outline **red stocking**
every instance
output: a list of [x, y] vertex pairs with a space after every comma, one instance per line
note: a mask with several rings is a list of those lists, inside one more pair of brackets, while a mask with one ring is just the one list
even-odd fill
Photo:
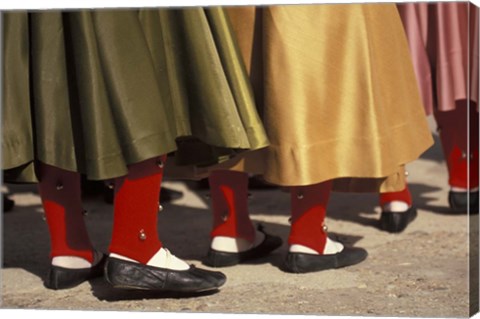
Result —
[[412, 205], [412, 199], [411, 194], [407, 185], [406, 185], [405, 189], [401, 190], [403, 191], [393, 192], [381, 193], [380, 196], [379, 200], [380, 202], [380, 206], [383, 207], [384, 205], [394, 201], [401, 201], [407, 203], [409, 207]]
[[326, 210], [331, 190], [331, 181], [327, 181], [322, 183], [313, 185], [293, 187], [291, 188], [292, 222], [289, 238], [289, 245], [297, 244], [305, 246], [315, 250], [322, 255], [326, 244], [327, 235], [324, 229], [324, 221], [326, 214]]
[[114, 219], [112, 239], [109, 251], [135, 260], [141, 263], [146, 264], [150, 259], [162, 246], [158, 236], [157, 225], [160, 187], [163, 174], [163, 163], [167, 157], [158, 157], [134, 164], [129, 166], [128, 176], [115, 179]]
[[[467, 105], [466, 101], [458, 101], [456, 109], [452, 111], [444, 112], [435, 112], [435, 117], [439, 127], [441, 141], [447, 163], [449, 174], [449, 182], [450, 186], [468, 189], [478, 187], [479, 183], [478, 176], [479, 163], [478, 156], [478, 112], [476, 112], [474, 104]], [[470, 109], [470, 126], [468, 131], [467, 127], [467, 113]], [[470, 152], [467, 154], [468, 148]]]
[[212, 172], [209, 178], [210, 189], [212, 201], [213, 217], [213, 229], [211, 233], [211, 237], [221, 236], [237, 238], [242, 238], [247, 240], [253, 242], [255, 238], [255, 229], [249, 216], [247, 198], [248, 200], [248, 174], [241, 172], [223, 170]]
[[71, 256], [80, 257], [85, 259], [92, 263], [94, 259], [93, 252], [94, 250], [89, 238], [82, 212], [81, 192], [80, 183], [80, 174], [75, 172], [68, 171], [52, 166], [41, 163], [38, 164], [39, 180], [39, 191], [44, 209], [50, 234], [51, 248], [51, 258], [59, 256]]

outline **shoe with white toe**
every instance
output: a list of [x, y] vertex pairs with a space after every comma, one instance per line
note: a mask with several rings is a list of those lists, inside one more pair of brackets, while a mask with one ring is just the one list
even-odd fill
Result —
[[323, 254], [319, 254], [314, 250], [302, 245], [291, 245], [284, 263], [281, 269], [286, 272], [293, 273], [306, 273], [339, 268], [354, 265], [361, 262], [367, 258], [367, 251], [361, 248], [355, 247], [345, 247], [340, 243], [332, 240], [327, 237], [327, 240]]
[[399, 233], [406, 229], [409, 223], [411, 223], [417, 216], [417, 211], [415, 207], [410, 207], [407, 203], [400, 201], [392, 201], [394, 202], [387, 203], [382, 209], [380, 220], [380, 229], [392, 233]]
[[103, 270], [106, 259], [107, 256], [101, 252], [95, 251], [95, 255], [93, 265], [83, 258], [71, 256], [62, 256], [54, 257], [47, 276], [44, 282], [44, 286], [49, 289], [58, 290], [72, 288], [81, 284], [86, 281], [103, 275]]
[[204, 270], [187, 264], [170, 253], [167, 249], [161, 248], [150, 260], [147, 265], [139, 263], [135, 261], [119, 255], [111, 254], [108, 258], [105, 267], [105, 278], [114, 288], [127, 289], [145, 290], [157, 292], [170, 292], [193, 293], [216, 290], [222, 286], [226, 281], [226, 276], [220, 272]]
[[254, 243], [249, 243], [245, 240], [241, 240], [232, 238], [214, 238], [206, 257], [203, 261], [203, 264], [212, 267], [226, 267], [235, 265], [247, 261], [260, 258], [266, 256], [282, 245], [282, 241], [280, 237], [271, 235], [265, 232], [262, 225], [258, 225], [257, 230], [256, 239]]

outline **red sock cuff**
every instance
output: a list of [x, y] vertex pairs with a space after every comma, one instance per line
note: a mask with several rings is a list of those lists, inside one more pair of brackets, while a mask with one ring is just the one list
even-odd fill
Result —
[[81, 199], [80, 174], [68, 171], [52, 166], [41, 163], [38, 164], [39, 180], [38, 187], [46, 217], [46, 221], [49, 229], [51, 247], [50, 258], [61, 256], [71, 256], [83, 258], [93, 264], [94, 258], [94, 250], [89, 238], [85, 223], [83, 217], [83, 211]]
[[94, 250], [85, 231], [80, 229], [83, 226], [77, 226], [83, 222], [81, 212], [78, 213], [79, 217], [66, 216], [72, 212], [66, 212], [64, 207], [53, 201], [46, 200], [42, 203], [46, 212], [47, 223], [49, 228], [51, 243], [50, 258], [61, 256], [71, 256], [83, 258], [93, 264], [94, 258]]
[[325, 215], [331, 188], [331, 182], [327, 181], [322, 183], [308, 186], [296, 187], [291, 187], [291, 198], [292, 212], [291, 229], [288, 241], [290, 245], [297, 244], [305, 246], [315, 250], [320, 254], [323, 254], [326, 242], [327, 236], [324, 226]]
[[381, 193], [379, 197], [379, 202], [382, 207], [386, 204], [395, 201], [401, 201], [407, 203], [409, 207], [412, 205], [412, 198], [408, 186], [406, 186], [402, 191], [394, 192]]
[[471, 151], [470, 163], [469, 168], [470, 166], [469, 177], [469, 187], [470, 189], [479, 187], [479, 150], [477, 149], [472, 152]]
[[[479, 128], [478, 114], [475, 104], [465, 101], [457, 101], [457, 106], [454, 111], [442, 112], [435, 112], [435, 117], [440, 129], [440, 137], [447, 164], [449, 175], [449, 185], [453, 187], [465, 188], [465, 189], [478, 187], [479, 183], [478, 174], [479, 169], [478, 152], [478, 126]], [[466, 124], [468, 113], [470, 111], [470, 125], [468, 130]]]
[[472, 151], [469, 156], [465, 151], [462, 151], [458, 146], [454, 146], [448, 157], [447, 162], [448, 167], [449, 171], [449, 185], [454, 187], [465, 188], [465, 189], [478, 187], [479, 183], [478, 175], [479, 171], [479, 164], [478, 149]]
[[253, 242], [255, 237], [255, 230], [253, 224], [250, 219], [248, 209], [248, 174], [241, 172], [221, 170], [212, 172], [209, 178], [210, 190], [212, 203], [213, 217], [213, 229], [210, 235], [211, 237], [222, 236], [236, 238], [241, 238]]
[[109, 251], [135, 260], [141, 263], [146, 264], [157, 251], [163, 246], [159, 239], [157, 227], [159, 198], [161, 182], [165, 157], [155, 158], [129, 166], [129, 171], [127, 176], [115, 180], [114, 219], [112, 239]]

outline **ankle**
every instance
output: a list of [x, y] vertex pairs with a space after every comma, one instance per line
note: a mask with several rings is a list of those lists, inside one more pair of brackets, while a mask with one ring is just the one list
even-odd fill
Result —
[[[143, 264], [147, 264], [147, 263], [155, 253], [157, 253], [162, 247], [162, 243], [158, 239], [156, 231], [152, 230], [144, 233], [149, 234], [139, 240], [130, 235], [131, 236], [127, 236], [127, 233], [132, 234], [134, 231], [126, 232], [124, 237], [116, 236], [112, 240], [111, 244], [109, 248], [110, 255], [117, 256], [122, 256], [124, 260], [128, 260], [138, 262]], [[123, 242], [119, 241], [123, 239]]]
[[75, 256], [57, 256], [52, 258], [51, 265], [64, 268], [75, 269], [90, 268], [93, 264], [84, 258]]
[[[186, 262], [178, 258], [172, 254], [170, 252], [168, 249], [161, 247], [145, 264], [153, 267], [164, 268], [174, 270], [188, 270], [190, 267]], [[115, 258], [135, 263], [142, 263], [137, 260], [115, 253], [110, 253], [109, 256]]]
[[384, 212], [406, 212], [410, 207], [410, 206], [407, 202], [394, 200], [394, 201], [389, 202], [384, 204], [382, 208]]
[[320, 253], [317, 251], [313, 249], [303, 245], [297, 244], [293, 244], [289, 246], [289, 252], [299, 253], [303, 253], [319, 255]]
[[479, 187], [469, 188], [471, 189], [460, 187], [451, 186], [450, 190], [453, 192], [465, 193], [468, 192], [475, 192], [479, 190]]
[[291, 244], [289, 248], [289, 252], [300, 253], [312, 254], [317, 255], [325, 255], [334, 254], [338, 253], [342, 251], [344, 247], [341, 243], [334, 241], [327, 237], [325, 246], [322, 252], [321, 253], [318, 251], [312, 248], [299, 244]]
[[394, 192], [381, 193], [379, 197], [379, 204], [384, 211], [396, 212], [400, 212], [405, 211], [412, 205], [412, 196], [407, 185], [403, 190]]
[[258, 232], [253, 224], [249, 219], [247, 220], [230, 219], [220, 225], [216, 225], [210, 234], [211, 238], [220, 237], [239, 239], [245, 240], [247, 242], [254, 242]]
[[65, 268], [78, 269], [85, 268], [89, 268], [93, 266], [98, 264], [102, 259], [104, 255], [101, 251], [93, 250], [91, 259], [88, 259], [83, 256], [65, 255], [60, 255], [52, 257], [51, 265]]
[[265, 234], [263, 232], [256, 230], [253, 241], [242, 238], [238, 238], [223, 236], [214, 236], [211, 243], [211, 248], [218, 251], [229, 252], [234, 253], [243, 252], [248, 250], [259, 245], [263, 242], [265, 238]]
[[125, 256], [120, 254], [114, 253], [110, 253], [109, 256], [110, 257], [119, 259], [132, 262], [136, 263], [140, 263], [139, 261]]

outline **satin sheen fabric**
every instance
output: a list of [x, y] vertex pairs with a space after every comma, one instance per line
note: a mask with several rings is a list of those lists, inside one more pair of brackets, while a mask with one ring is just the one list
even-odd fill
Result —
[[88, 179], [107, 179], [125, 175], [128, 165], [178, 150], [180, 154], [177, 159], [180, 164], [209, 165], [224, 160], [246, 149], [257, 149], [267, 146], [268, 140], [256, 110], [251, 87], [226, 14], [221, 8], [192, 8], [179, 10], [166, 9], [53, 11], [31, 12], [9, 12], [4, 14], [2, 129], [2, 167], [6, 181], [35, 181], [32, 163], [37, 160], [67, 170], [86, 174]]
[[432, 144], [414, 74], [404, 30], [395, 4], [324, 4], [256, 7], [231, 7], [227, 9], [241, 49], [254, 89], [259, 110], [271, 144], [267, 149], [249, 153], [223, 164], [219, 168], [244, 170], [261, 175], [270, 183], [286, 186], [310, 185], [333, 179], [335, 190], [393, 191], [403, 189], [405, 180], [403, 170], [404, 164], [414, 160]]
[[479, 19], [479, 8], [469, 2], [452, 2], [450, 3], [405, 3], [397, 5], [405, 28], [411, 52], [414, 67], [425, 108], [426, 114], [431, 114], [434, 109], [441, 111], [453, 111], [456, 107], [456, 100], [468, 100], [476, 102], [478, 111], [479, 85], [479, 48], [478, 41]]

